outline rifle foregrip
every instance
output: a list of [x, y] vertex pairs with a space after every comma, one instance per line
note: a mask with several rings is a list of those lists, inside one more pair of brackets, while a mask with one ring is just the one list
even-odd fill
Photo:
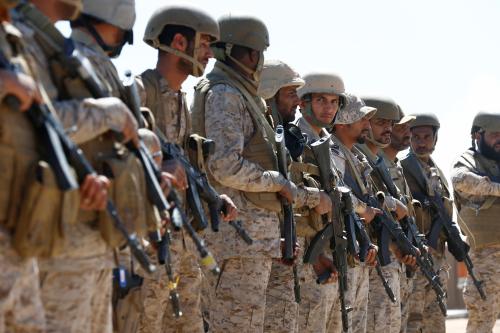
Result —
[[316, 283], [318, 284], [322, 284], [327, 281], [330, 277], [331, 275], [331, 271], [328, 270], [317, 276]]

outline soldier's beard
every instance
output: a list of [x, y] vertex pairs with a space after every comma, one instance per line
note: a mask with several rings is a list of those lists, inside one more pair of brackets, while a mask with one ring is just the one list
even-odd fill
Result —
[[493, 160], [497, 162], [500, 162], [500, 152], [496, 151], [493, 147], [494, 147], [494, 145], [492, 146], [488, 145], [484, 140], [484, 135], [482, 135], [481, 138], [478, 143], [479, 149], [482, 155], [483, 155], [487, 158]]

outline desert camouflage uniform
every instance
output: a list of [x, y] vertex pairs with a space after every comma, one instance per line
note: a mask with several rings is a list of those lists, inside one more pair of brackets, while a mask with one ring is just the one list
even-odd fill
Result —
[[[335, 317], [335, 322], [340, 321], [340, 307], [336, 306], [339, 300], [338, 287], [338, 282], [327, 284], [319, 285], [315, 282], [317, 277], [312, 265], [300, 263], [299, 267], [301, 288], [301, 302], [299, 305], [299, 332], [327, 332], [328, 322], [331, 317]], [[301, 131], [307, 135], [309, 144], [321, 138], [312, 128], [305, 118], [299, 118], [295, 123], [300, 127]], [[303, 237], [298, 237], [301, 247], [305, 250], [311, 240]]]
[[[414, 280], [416, 276], [408, 277], [405, 270], [412, 269], [402, 265], [402, 269], [400, 279], [400, 288], [401, 320], [401, 333], [405, 333], [409, 316], [410, 302], [410, 297], [412, 297]], [[382, 156], [384, 157], [384, 161], [389, 170], [389, 172], [396, 186], [403, 194], [407, 198], [409, 212], [415, 217], [414, 209], [411, 203], [413, 199], [410, 188], [406, 182], [402, 168], [397, 159], [393, 161], [388, 158], [386, 154], [382, 152]]]
[[[348, 314], [349, 324], [349, 332], [366, 332], [369, 284], [369, 274], [370, 270], [367, 265], [356, 260], [354, 265], [348, 266], [348, 290], [346, 294], [346, 300], [348, 305], [354, 309]], [[333, 136], [334, 145], [332, 147], [331, 151], [340, 176], [345, 180], [346, 168], [349, 160], [357, 169], [360, 174], [363, 174], [366, 168], [367, 162], [362, 163], [353, 151], [349, 151], [340, 141], [339, 139]], [[354, 200], [354, 208], [357, 213], [362, 213], [367, 208], [365, 204], [353, 196]], [[330, 318], [329, 332], [340, 332], [341, 328], [341, 323], [334, 323]], [[354, 262], [355, 258], [350, 261]]]
[[[172, 232], [170, 249], [172, 256], [172, 266], [176, 275], [180, 276], [178, 291], [180, 298], [180, 305], [183, 315], [179, 318], [172, 317], [173, 310], [169, 301], [169, 291], [166, 287], [167, 277], [164, 269], [151, 276], [145, 276], [142, 287], [143, 303], [143, 312], [140, 319], [139, 332], [204, 332], [201, 310], [201, 293], [202, 273], [198, 261], [198, 253], [192, 240], [184, 230]], [[157, 70], [149, 70], [138, 76], [137, 81], [142, 104], [150, 109], [154, 116], [157, 129], [161, 131], [169, 142], [174, 143], [182, 147], [191, 133], [190, 117], [187, 108], [184, 92], [172, 90], [167, 82]], [[155, 96], [148, 93], [155, 85], [160, 85], [161, 96]], [[146, 81], [153, 77], [156, 82]]]
[[[389, 298], [384, 288], [380, 278], [374, 268], [370, 270], [367, 322], [367, 332], [382, 332], [399, 333], [401, 325], [401, 308], [399, 303], [400, 297], [400, 287], [401, 265], [391, 252], [391, 263], [381, 267], [383, 275], [387, 280], [396, 298], [396, 303], [393, 303]], [[371, 152], [366, 145], [356, 145], [369, 161], [374, 163], [378, 157]], [[376, 181], [371, 177], [373, 187], [372, 192], [378, 190]], [[385, 191], [385, 188], [379, 188]], [[389, 196], [386, 196], [386, 202], [387, 200]]]
[[[105, 309], [98, 314], [92, 307], [99, 308], [101, 304], [109, 304], [111, 295], [110, 280], [112, 263], [111, 252], [100, 235], [97, 224], [96, 214], [81, 211], [78, 223], [64, 225], [64, 242], [61, 253], [53, 258], [40, 261], [42, 296], [47, 318], [47, 331], [52, 332], [85, 332], [93, 329], [102, 332], [111, 332], [111, 309]], [[128, 111], [123, 103], [115, 98], [92, 99], [88, 98], [81, 100], [72, 99], [60, 101], [57, 89], [51, 79], [50, 68], [45, 50], [32, 27], [26, 22], [16, 21], [17, 26], [26, 34], [28, 42], [28, 50], [36, 61], [36, 69], [47, 92], [64, 127], [73, 129], [68, 133], [75, 142], [82, 143], [97, 137], [110, 130], [122, 131], [125, 121], [124, 113]]]
[[[14, 226], [7, 226], [8, 215], [12, 210], [13, 203], [11, 202], [15, 194], [11, 192], [13, 188], [23, 188], [27, 185], [15, 186], [29, 178], [27, 174], [29, 170], [21, 165], [16, 165], [16, 170], [12, 170], [8, 165], [14, 165], [13, 157], [6, 154], [9, 149], [21, 150], [35, 160], [38, 156], [31, 125], [27, 120], [25, 115], [16, 110], [12, 110], [3, 104], [0, 109], [0, 169], [2, 170], [0, 178], [0, 268], [0, 333], [13, 332], [45, 332], [44, 312], [40, 297], [38, 270], [37, 262], [34, 258], [22, 259], [11, 245], [11, 237]], [[3, 21], [0, 27], [0, 49], [6, 60], [14, 63], [31, 65], [32, 60], [25, 55], [21, 32], [9, 23]], [[24, 68], [27, 75], [31, 73], [30, 68]], [[21, 133], [26, 140], [18, 140]], [[0, 95], [4, 96], [4, 92], [0, 92]], [[17, 52], [12, 46], [16, 46]], [[11, 175], [7, 169], [11, 169]]]
[[[263, 170], [261, 166], [246, 159], [242, 155], [243, 149], [255, 132], [254, 124], [241, 92], [228, 83], [221, 83], [209, 88], [205, 98], [205, 126], [206, 136], [215, 141], [215, 151], [208, 161], [208, 166], [211, 174], [215, 179], [214, 185], [220, 193], [225, 193], [231, 197], [239, 210], [239, 217], [244, 228], [254, 241], [252, 245], [248, 245], [235, 235], [235, 231], [229, 225], [221, 224], [219, 233], [207, 233], [207, 240], [221, 265], [221, 274], [218, 281], [211, 284], [214, 288], [210, 312], [210, 316], [213, 332], [262, 332], [264, 328], [266, 290], [270, 276], [273, 258], [281, 258], [279, 222], [277, 213], [258, 207], [244, 197], [243, 191], [262, 192], [276, 192], [287, 182], [278, 172]], [[252, 96], [256, 96], [256, 89], [227, 66], [217, 62], [213, 73], [224, 76], [229, 74], [236, 78]], [[256, 98], [256, 102], [264, 109], [264, 102]]]
[[[499, 261], [500, 257], [500, 244], [496, 243], [483, 244], [479, 243], [479, 239], [475, 239], [474, 235], [466, 232], [468, 239], [472, 245], [470, 253], [470, 257], [474, 264], [474, 269], [478, 279], [484, 281], [484, 288], [487, 298], [484, 302], [481, 298], [469, 275], [467, 278], [463, 293], [464, 299], [469, 315], [467, 327], [467, 333], [481, 333], [492, 332], [494, 326], [500, 312], [500, 307], [498, 301], [500, 293], [500, 284], [498, 278], [500, 271]], [[486, 213], [483, 209], [492, 210], [492, 204], [489, 208], [483, 207], [488, 201], [497, 198], [500, 194], [500, 183], [491, 180], [468, 163], [464, 163], [462, 158], [454, 164], [451, 175], [451, 179], [455, 193], [455, 201], [458, 207], [461, 207], [459, 214], [466, 208], [471, 209], [481, 216]], [[494, 176], [498, 177], [500, 173], [497, 162], [483, 158], [483, 168], [487, 168], [487, 172]], [[465, 231], [470, 222], [464, 217], [461, 225]]]
[[[417, 270], [412, 294], [410, 298], [410, 312], [407, 324], [407, 332], [445, 332], [445, 318], [442, 314], [437, 303], [435, 294], [427, 281], [420, 271]], [[429, 164], [423, 162], [422, 160], [418, 159], [424, 171], [427, 179], [424, 181], [430, 189], [437, 191], [442, 197], [449, 198], [450, 195], [447, 189], [447, 183], [442, 173], [437, 167], [431, 159]], [[442, 237], [438, 242], [438, 251], [431, 250], [434, 264], [434, 270], [438, 272], [445, 292], [446, 292], [448, 276], [447, 273], [448, 268], [445, 256], [445, 245]], [[411, 174], [405, 170], [405, 177], [414, 197], [416, 197], [415, 193], [421, 192], [415, 180]], [[426, 233], [430, 230], [425, 229], [431, 226], [424, 227], [417, 219], [417, 226], [421, 232]], [[424, 209], [422, 215], [431, 213], [428, 210]]]

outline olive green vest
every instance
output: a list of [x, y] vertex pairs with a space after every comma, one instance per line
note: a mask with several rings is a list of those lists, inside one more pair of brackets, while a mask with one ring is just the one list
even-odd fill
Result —
[[[478, 210], [467, 207], [464, 200], [459, 195], [455, 195], [455, 198], [458, 202], [460, 216], [465, 223], [465, 226], [462, 225], [462, 229], [469, 239], [470, 245], [474, 248], [479, 248], [494, 245], [500, 245], [500, 225], [497, 223], [500, 215], [500, 202], [497, 197], [489, 196], [483, 204]], [[472, 169], [471, 172], [484, 176], [500, 176], [495, 174], [490, 166], [496, 162], [487, 159], [478, 153], [469, 150], [460, 157], [458, 162]]]
[[[244, 148], [242, 154], [244, 158], [259, 165], [265, 170], [278, 170], [277, 164], [276, 149], [274, 139], [274, 131], [265, 116], [266, 107], [263, 100], [252, 95], [238, 77], [236, 73], [228, 67], [220, 62], [217, 62], [213, 71], [207, 75], [207, 79], [202, 79], [195, 88], [195, 96], [192, 109], [192, 116], [193, 132], [206, 137], [205, 124], [205, 100], [207, 92], [213, 87], [218, 84], [227, 84], [238, 90], [244, 98], [246, 107], [252, 119], [254, 128], [254, 134]], [[244, 196], [251, 202], [259, 207], [276, 212], [281, 212], [281, 202], [276, 193], [268, 192], [243, 192]], [[211, 183], [217, 181], [211, 176]]]

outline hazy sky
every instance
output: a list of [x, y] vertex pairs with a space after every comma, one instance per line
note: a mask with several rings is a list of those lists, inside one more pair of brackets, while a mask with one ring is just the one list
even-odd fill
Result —
[[[356, 94], [379, 94], [391, 97], [398, 102], [407, 114], [418, 112], [434, 112], [441, 121], [438, 144], [434, 157], [443, 170], [448, 173], [453, 160], [470, 145], [469, 131], [473, 117], [481, 109], [490, 109], [500, 106], [499, 96], [500, 88], [500, 37], [500, 1], [433, 0], [405, 1], [398, 0], [300, 1], [261, 1], [198, 0], [189, 2], [194, 6], [202, 8], [216, 18], [226, 13], [241, 13], [255, 15], [265, 22], [270, 34], [271, 45], [266, 54], [266, 58], [280, 59], [288, 63], [302, 74], [314, 71], [336, 72], [343, 77], [347, 91]], [[156, 51], [142, 42], [145, 26], [150, 15], [158, 6], [184, 2], [149, 0], [137, 0], [137, 21], [134, 29], [135, 43], [132, 47], [126, 46], [120, 58], [115, 61], [122, 75], [125, 69], [131, 69], [135, 73], [154, 67], [156, 62]], [[189, 78], [183, 86], [185, 91], [191, 94], [197, 79]]]

